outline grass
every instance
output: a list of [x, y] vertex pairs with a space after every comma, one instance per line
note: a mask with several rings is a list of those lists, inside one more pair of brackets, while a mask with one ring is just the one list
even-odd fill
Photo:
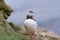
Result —
[[26, 40], [26, 38], [21, 36], [20, 34], [17, 34], [13, 32], [9, 33], [8, 34], [8, 30], [3, 30], [1, 27], [0, 30], [0, 40]]
[[14, 27], [15, 32], [19, 31], [20, 29], [21, 31], [21, 27], [17, 25]]

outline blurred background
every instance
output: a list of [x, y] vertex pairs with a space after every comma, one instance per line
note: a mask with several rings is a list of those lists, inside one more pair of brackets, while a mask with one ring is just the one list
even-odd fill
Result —
[[8, 22], [12, 22], [16, 24], [17, 25], [23, 25], [23, 23], [26, 18], [26, 16], [29, 10], [30, 10], [34, 11], [35, 17], [35, 19], [38, 24], [38, 26], [46, 28], [46, 29], [56, 33], [60, 35], [60, 0], [13, 0], [15, 1], [11, 0], [5, 0], [5, 1], [14, 11], [11, 15], [7, 20]]

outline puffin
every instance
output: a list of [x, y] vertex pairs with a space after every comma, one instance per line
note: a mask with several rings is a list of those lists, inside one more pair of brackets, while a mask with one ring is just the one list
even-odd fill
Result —
[[36, 37], [36, 33], [37, 27], [37, 23], [34, 18], [34, 12], [33, 11], [29, 11], [28, 15], [27, 13], [27, 17], [26, 20], [24, 22], [24, 26], [27, 33], [26, 32], [27, 36], [28, 37], [32, 37], [32, 38]]

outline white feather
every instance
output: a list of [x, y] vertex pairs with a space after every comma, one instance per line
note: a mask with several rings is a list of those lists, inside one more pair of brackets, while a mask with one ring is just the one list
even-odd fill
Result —
[[24, 26], [27, 31], [30, 32], [28, 30], [34, 31], [35, 32], [37, 28], [37, 23], [32, 19], [26, 19], [24, 22]]

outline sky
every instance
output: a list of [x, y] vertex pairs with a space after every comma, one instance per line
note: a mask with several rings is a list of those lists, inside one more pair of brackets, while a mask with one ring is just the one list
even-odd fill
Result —
[[[23, 23], [26, 18], [26, 16], [29, 10], [33, 10], [35, 15], [35, 20], [38, 22], [45, 22], [46, 24], [46, 22], [51, 20], [55, 18], [60, 18], [60, 0], [13, 0], [15, 1], [11, 0], [5, 0], [5, 2], [15, 11], [13, 12], [12, 13], [10, 17], [9, 15], [9, 19], [8, 17], [7, 21], [12, 22], [16, 24], [20, 24], [19, 25], [23, 24]], [[59, 24], [60, 24], [60, 23], [59, 22]]]

